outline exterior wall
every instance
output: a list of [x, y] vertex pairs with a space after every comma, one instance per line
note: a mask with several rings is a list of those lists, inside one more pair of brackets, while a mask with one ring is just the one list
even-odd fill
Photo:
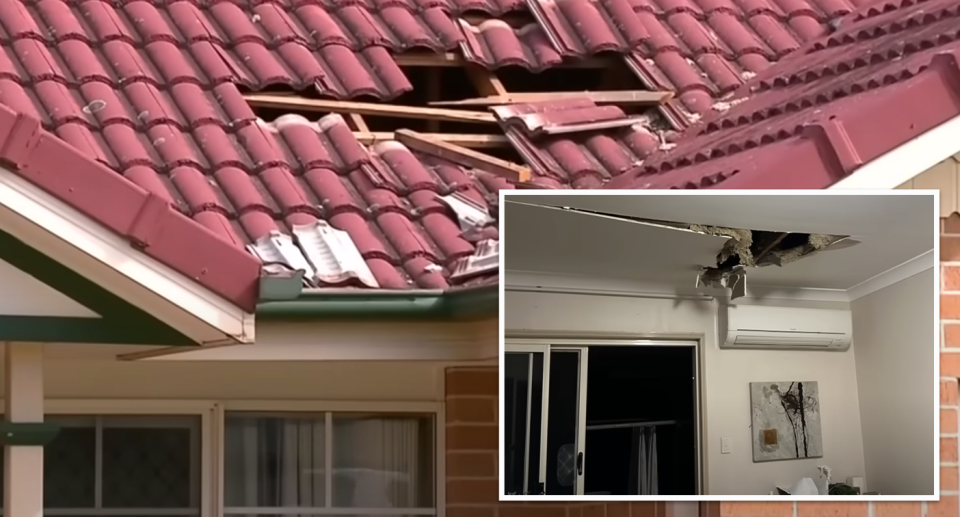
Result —
[[[824, 502], [727, 502], [707, 504], [710, 517], [872, 517], [955, 517], [960, 514], [960, 500], [958, 496], [958, 457], [960, 453], [958, 449], [958, 379], [960, 375], [960, 215], [954, 214], [941, 220], [942, 228], [940, 251], [942, 288], [940, 302], [941, 321], [940, 400], [940, 475], [941, 493], [939, 502], [881, 502], [871, 503], [849, 502], [828, 503]], [[941, 200], [952, 194], [941, 188]], [[939, 188], [914, 184], [913, 188]]]
[[679, 511], [681, 503], [656, 502], [562, 503], [519, 503], [498, 501], [498, 391], [499, 377], [497, 366], [482, 367], [450, 367], [446, 372], [446, 517], [696, 517]]
[[[935, 309], [929, 288], [934, 281], [935, 270], [931, 268], [851, 302], [854, 335], [857, 344], [856, 365], [865, 461], [865, 490], [886, 493], [928, 495], [934, 483], [934, 471], [929, 468], [935, 461], [935, 443], [930, 440], [919, 440], [910, 437], [935, 435], [935, 423], [930, 417], [931, 380], [936, 374], [930, 355], [916, 353], [916, 346], [928, 346], [935, 338], [934, 329], [929, 325], [931, 314]], [[898, 415], [896, 419], [889, 419], [890, 413]]]
[[947, 217], [956, 212], [960, 212], [960, 153], [943, 161], [907, 182], [896, 188], [901, 189], [940, 189], [940, 217]]

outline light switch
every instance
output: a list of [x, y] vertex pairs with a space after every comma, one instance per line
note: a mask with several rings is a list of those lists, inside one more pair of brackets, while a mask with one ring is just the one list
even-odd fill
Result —
[[730, 454], [731, 450], [731, 439], [728, 437], [721, 437], [721, 454]]

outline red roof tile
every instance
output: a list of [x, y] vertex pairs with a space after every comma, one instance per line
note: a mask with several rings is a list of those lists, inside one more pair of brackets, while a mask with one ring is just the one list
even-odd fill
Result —
[[254, 311], [257, 300], [261, 264], [257, 259], [196, 224], [155, 194], [140, 188], [42, 128], [39, 121], [0, 104], [0, 164], [70, 205], [82, 213], [130, 241], [131, 245], [247, 311]]
[[834, 34], [811, 43], [761, 74], [732, 94], [721, 111], [708, 116], [678, 139], [674, 149], [650, 156], [641, 167], [610, 182], [606, 188], [824, 188], [855, 171], [860, 166], [960, 114], [960, 4], [953, 0], [890, 0], [864, 9], [845, 19]]
[[[660, 145], [658, 138], [645, 127], [649, 117], [629, 117], [620, 109], [613, 106], [599, 107], [589, 100], [564, 100], [496, 107], [494, 112], [510, 141], [536, 175], [532, 183], [551, 188], [599, 188], [612, 178], [635, 167]], [[551, 127], [561, 131], [553, 135], [543, 129]], [[607, 129], [596, 129], [598, 123]]]

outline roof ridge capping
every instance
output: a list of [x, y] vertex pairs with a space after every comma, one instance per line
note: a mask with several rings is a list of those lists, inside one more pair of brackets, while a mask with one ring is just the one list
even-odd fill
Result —
[[157, 195], [148, 192], [43, 128], [39, 119], [0, 103], [0, 164], [21, 177], [118, 235], [128, 240], [131, 246], [187, 277], [245, 311], [251, 313], [256, 309], [261, 268], [259, 260], [183, 214]]
[[[842, 35], [831, 34], [812, 41], [787, 58], [743, 84], [728, 97], [735, 99], [722, 109], [702, 119], [680, 135], [678, 143], [695, 142], [717, 131], [755, 122], [753, 114], [769, 110], [770, 106], [764, 105], [764, 109], [735, 111], [737, 105], [750, 99], [751, 94], [760, 93], [759, 85], [766, 84], [762, 91], [769, 91], [789, 84], [772, 85], [775, 80], [803, 73], [802, 71], [791, 72], [794, 62], [812, 53], [814, 47], [819, 51], [835, 47], [840, 43], [824, 46], [826, 42], [863, 30], [862, 26], [849, 26]], [[665, 188], [654, 183], [652, 176], [746, 151], [772, 141], [745, 141], [727, 142], [725, 147], [693, 149], [701, 146], [681, 145], [653, 154], [642, 163], [601, 187], [607, 189], [650, 188]], [[855, 169], [878, 156], [861, 156], [854, 148], [844, 128], [844, 122], [834, 116], [827, 119], [799, 125], [798, 130], [786, 135], [779, 135], [774, 141], [795, 137], [813, 139], [819, 148], [823, 148], [839, 175], [835, 181], [850, 174]], [[960, 2], [940, 0], [894, 0], [864, 7], [845, 16], [857, 22], [865, 22], [886, 15], [899, 20], [897, 33], [913, 26], [918, 14], [932, 22], [943, 19], [944, 15], [960, 16]], [[916, 128], [918, 135], [960, 114], [960, 44], [934, 52], [930, 59], [899, 72], [899, 82], [913, 82], [932, 78], [927, 72], [936, 73], [956, 105], [956, 114], [944, 115], [944, 119], [931, 127]], [[797, 105], [795, 112], [810, 108], [798, 99], [785, 98], [777, 103], [781, 107], [793, 103]], [[733, 176], [740, 171], [718, 171], [708, 183], [713, 184]], [[886, 83], [880, 82], [872, 88], [857, 87], [852, 91], [854, 95], [885, 87]], [[933, 2], [939, 2], [944, 6], [932, 13], [918, 8]], [[916, 49], [905, 49], [904, 54], [916, 54], [934, 49], [919, 45]], [[910, 13], [899, 13], [894, 5], [916, 9]], [[940, 44], [960, 42], [960, 29], [955, 36]], [[857, 55], [848, 61], [869, 59]], [[734, 115], [745, 124], [740, 124], [730, 119]], [[851, 70], [843, 70], [840, 74], [834, 73], [829, 75], [840, 76]], [[856, 39], [848, 39], [842, 43], [860, 41]], [[839, 100], [849, 94], [829, 101]], [[892, 33], [887, 30], [881, 36]], [[687, 188], [699, 188], [689, 184]], [[886, 59], [892, 61], [901, 57]]]

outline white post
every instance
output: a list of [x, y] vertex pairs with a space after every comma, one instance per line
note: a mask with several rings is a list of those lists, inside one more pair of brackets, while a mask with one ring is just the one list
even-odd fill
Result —
[[[5, 413], [7, 421], [15, 423], [40, 423], [44, 420], [43, 343], [5, 343]], [[41, 517], [43, 513], [43, 446], [5, 446], [3, 517]]]

